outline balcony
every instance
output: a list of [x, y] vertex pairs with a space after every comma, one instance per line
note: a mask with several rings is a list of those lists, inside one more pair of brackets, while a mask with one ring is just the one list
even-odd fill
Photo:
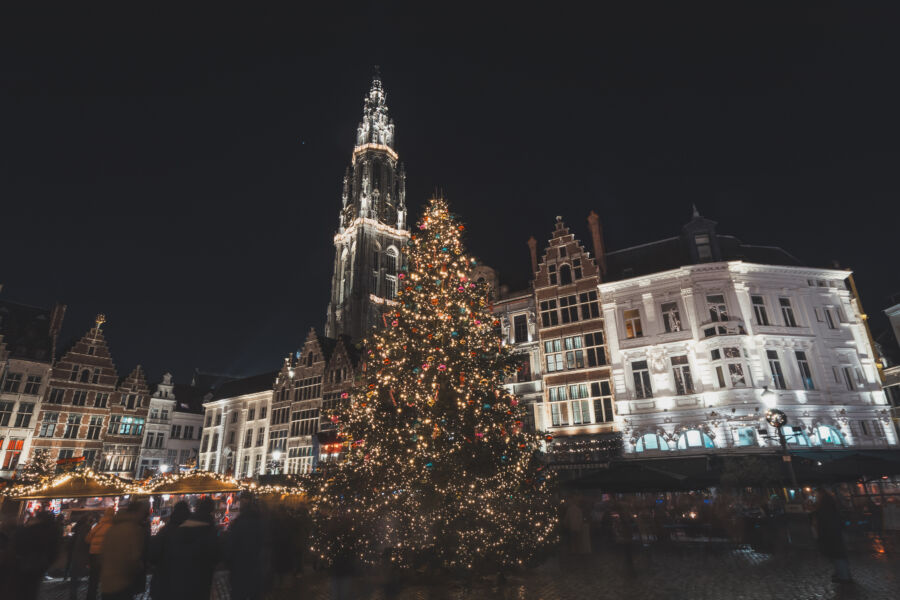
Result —
[[723, 321], [712, 321], [701, 324], [698, 328], [700, 329], [702, 339], [721, 336], [736, 335], [746, 335], [747, 333], [742, 320], [738, 319], [732, 319]]

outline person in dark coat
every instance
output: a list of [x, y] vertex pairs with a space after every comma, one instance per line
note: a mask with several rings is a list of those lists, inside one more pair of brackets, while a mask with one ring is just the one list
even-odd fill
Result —
[[843, 523], [835, 497], [828, 490], [821, 490], [819, 495], [818, 508], [815, 513], [816, 529], [820, 551], [834, 563], [835, 572], [831, 580], [842, 583], [852, 582], [843, 535], [842, 527]]
[[257, 504], [251, 497], [241, 498], [241, 513], [232, 523], [227, 540], [227, 565], [229, 569], [232, 590], [231, 597], [235, 600], [258, 600], [263, 598], [265, 576], [264, 561], [265, 531], [261, 513]]
[[70, 600], [78, 600], [78, 593], [82, 578], [89, 574], [89, 545], [87, 538], [92, 526], [92, 519], [89, 515], [85, 515], [78, 520], [73, 529], [73, 533], [71, 541], [68, 568], [70, 580]]
[[23, 527], [16, 530], [11, 540], [12, 552], [9, 576], [0, 586], [0, 598], [11, 598], [30, 600], [37, 598], [42, 578], [57, 556], [61, 539], [61, 530], [52, 515], [46, 512], [40, 512]]
[[180, 525], [184, 523], [191, 515], [189, 504], [183, 500], [174, 505], [172, 512], [167, 522], [160, 532], [150, 542], [150, 561], [154, 568], [150, 586], [151, 598], [163, 600], [172, 596], [171, 587], [178, 584], [172, 577], [167, 559], [167, 552], [171, 551], [170, 544], [172, 538]]
[[172, 600], [192, 600], [209, 598], [214, 570], [220, 559], [220, 552], [217, 527], [215, 527], [213, 514], [215, 507], [213, 500], [207, 496], [199, 502], [194, 513], [178, 527], [167, 541], [164, 551], [165, 557], [165, 567], [175, 585], [170, 587], [168, 597]]
[[131, 600], [134, 595], [145, 591], [146, 583], [147, 549], [149, 537], [149, 529], [147, 521], [149, 514], [149, 503], [133, 497], [128, 506], [116, 516], [111, 527], [105, 535], [102, 546], [100, 579], [101, 593], [104, 600]]

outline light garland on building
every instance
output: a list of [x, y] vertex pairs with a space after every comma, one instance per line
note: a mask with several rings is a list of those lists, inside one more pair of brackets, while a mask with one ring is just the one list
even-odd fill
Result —
[[556, 539], [557, 516], [550, 502], [551, 473], [537, 460], [538, 438], [523, 431], [524, 407], [502, 385], [517, 366], [494, 329], [500, 325], [491, 312], [486, 284], [469, 279], [476, 260], [466, 255], [460, 238], [465, 227], [450, 214], [444, 200], [431, 200], [417, 231], [407, 242], [408, 265], [398, 272], [398, 307], [385, 309], [385, 327], [367, 340], [363, 380], [336, 416], [339, 433], [347, 444], [345, 462], [324, 466], [315, 509], [320, 525], [315, 547], [325, 561], [347, 553], [370, 565], [382, 561], [384, 548], [392, 548], [394, 562], [407, 567], [427, 556], [446, 567], [466, 569], [522, 565]]

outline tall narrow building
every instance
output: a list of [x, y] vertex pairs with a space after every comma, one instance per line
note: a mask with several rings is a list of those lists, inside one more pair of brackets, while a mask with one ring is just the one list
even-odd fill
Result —
[[382, 311], [395, 300], [397, 288], [397, 275], [402, 259], [402, 250], [409, 237], [406, 223], [407, 211], [405, 201], [405, 172], [394, 146], [394, 125], [388, 114], [385, 94], [380, 77], [376, 72], [364, 102], [363, 118], [358, 127], [351, 163], [344, 174], [339, 227], [334, 239], [335, 253], [331, 297], [327, 312], [326, 337], [335, 338], [344, 334], [355, 340], [360, 340], [381, 321]]

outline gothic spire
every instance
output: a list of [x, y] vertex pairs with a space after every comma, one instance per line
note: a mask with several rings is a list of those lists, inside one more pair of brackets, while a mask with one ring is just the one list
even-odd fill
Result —
[[388, 108], [386, 104], [386, 94], [383, 88], [379, 68], [375, 66], [370, 88], [368, 94], [364, 100], [363, 118], [358, 127], [356, 146], [359, 147], [368, 144], [374, 144], [388, 147], [393, 149], [394, 141], [394, 125], [388, 114]]

